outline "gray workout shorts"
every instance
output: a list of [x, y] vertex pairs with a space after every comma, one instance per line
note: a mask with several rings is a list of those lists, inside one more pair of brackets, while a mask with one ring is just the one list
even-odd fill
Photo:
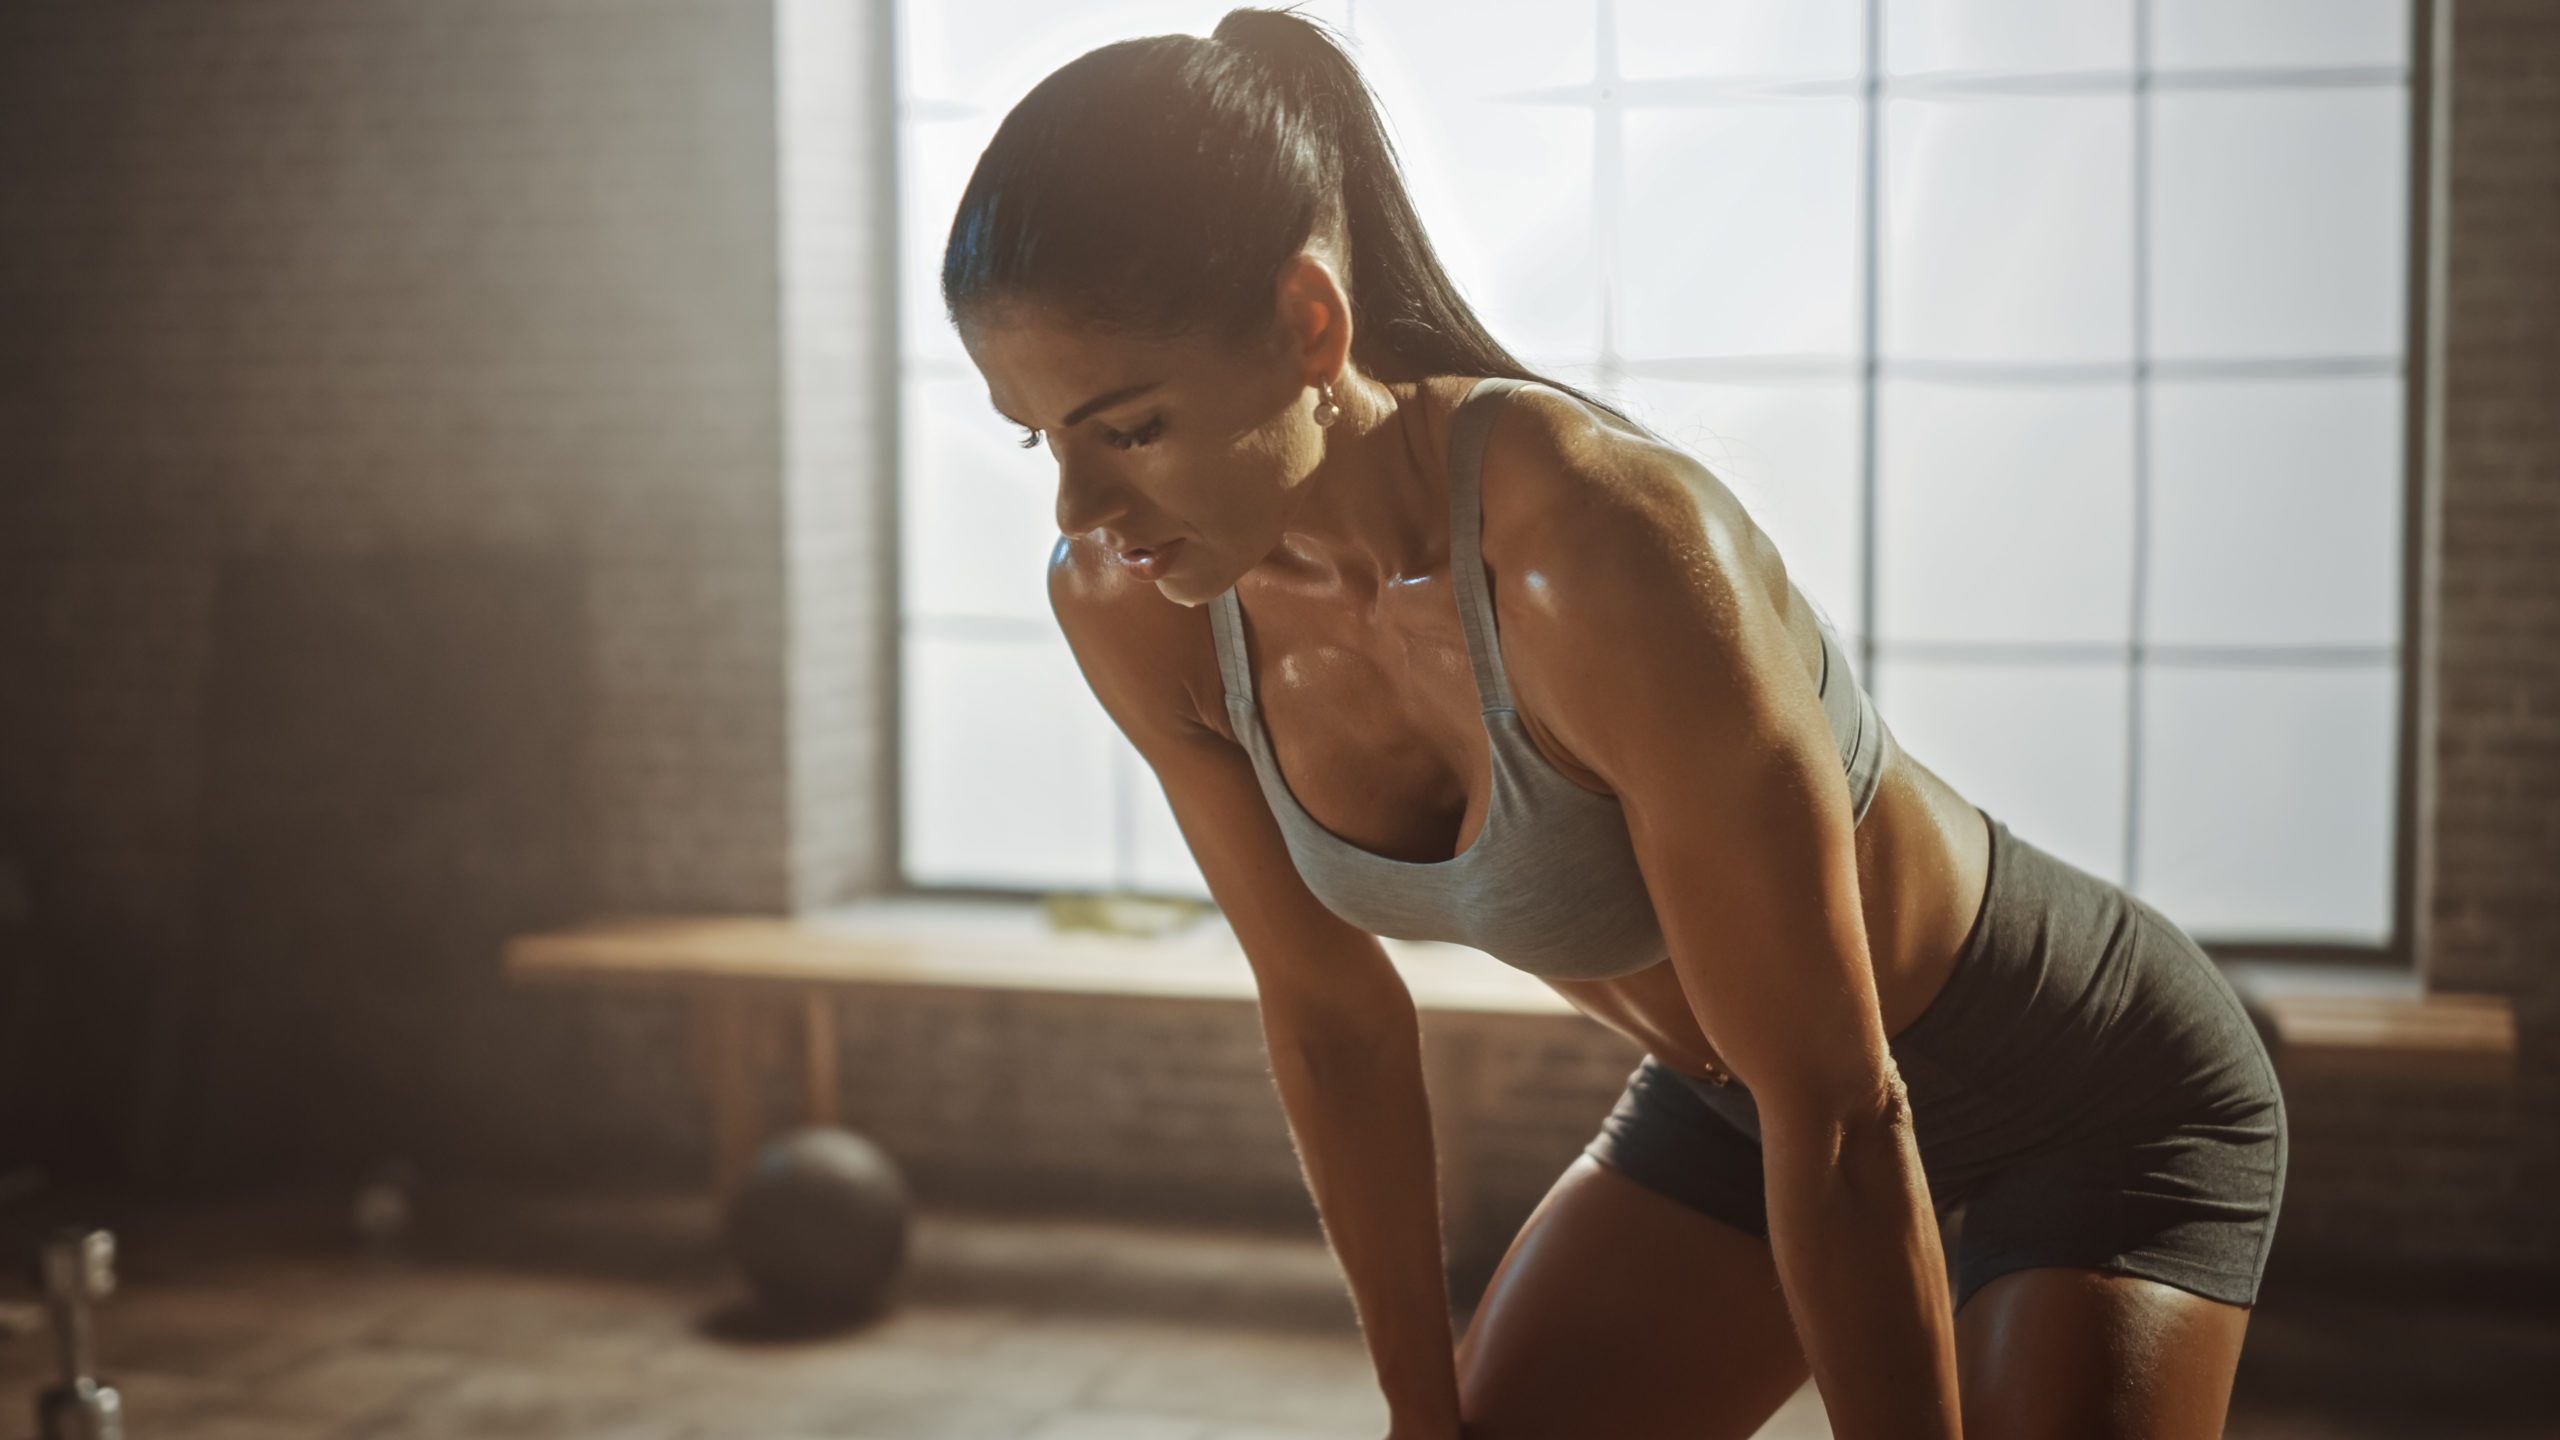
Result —
[[[2223, 1302], [2254, 1304], [2282, 1197], [2288, 1148], [2285, 1111], [2269, 1055], [2231, 986], [2201, 949], [2161, 913], [2126, 891], [2025, 842], [1985, 813], [1992, 837], [1987, 892], [1949, 979], [1918, 1019], [1888, 1041], [1910, 1098], [1923, 1170], [1940, 1217], [1963, 1207], [1948, 1259], [1959, 1309], [1986, 1282], [2020, 1268], [2063, 1265], [2147, 1277]], [[1683, 1204], [1755, 1235], [1767, 1234], [1757, 1110], [1746, 1088], [1688, 1077], [1645, 1056], [1586, 1154]]]

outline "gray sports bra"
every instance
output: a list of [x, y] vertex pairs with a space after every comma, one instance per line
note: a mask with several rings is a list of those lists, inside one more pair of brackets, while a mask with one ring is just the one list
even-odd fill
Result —
[[[1401, 939], [1450, 941], [1480, 949], [1517, 968], [1552, 979], [1601, 979], [1637, 972], [1666, 958], [1669, 950], [1638, 866], [1619, 801], [1577, 786], [1546, 762], [1512, 704], [1480, 553], [1480, 470], [1489, 425], [1502, 398], [1526, 382], [1492, 377], [1478, 382], [1455, 411], [1450, 440], [1452, 567], [1462, 624], [1489, 741], [1493, 790], [1479, 835], [1465, 851], [1441, 862], [1402, 862], [1355, 847], [1324, 828], [1303, 810], [1281, 775], [1255, 699], [1241, 608], [1232, 587], [1213, 602], [1213, 633], [1230, 721], [1246, 748], [1293, 859], [1310, 890], [1341, 919], [1375, 934]], [[1824, 618], [1821, 699], [1847, 773], [1855, 820], [1862, 820], [1876, 792], [1884, 757], [1884, 727]]]

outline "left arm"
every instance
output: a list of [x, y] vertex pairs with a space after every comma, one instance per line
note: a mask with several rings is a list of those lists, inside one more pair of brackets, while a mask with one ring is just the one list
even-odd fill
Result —
[[1665, 451], [1645, 449], [1642, 473], [1575, 487], [1572, 508], [1528, 532], [1538, 601], [1508, 609], [1518, 654], [1535, 654], [1548, 725], [1617, 793], [1683, 989], [1704, 1032], [1756, 1099], [1761, 1123], [1771, 1246], [1799, 1339], [1839, 1437], [1959, 1436], [1955, 1354], [1944, 1262], [1903, 1087], [1886, 1044], [1861, 910], [1850, 801], [1835, 742], [1773, 599], [1700, 517]]

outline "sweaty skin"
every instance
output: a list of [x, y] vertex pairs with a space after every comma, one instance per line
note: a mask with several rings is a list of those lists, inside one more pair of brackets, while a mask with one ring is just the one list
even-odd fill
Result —
[[[1469, 846], [1484, 823], [1491, 792], [1490, 756], [1448, 566], [1446, 443], [1449, 419], [1472, 379], [1435, 377], [1397, 386], [1400, 413], [1417, 433], [1412, 467], [1397, 483], [1411, 488], [1419, 510], [1442, 518], [1428, 557], [1380, 580], [1267, 565], [1234, 582], [1251, 621], [1257, 692], [1280, 769], [1308, 814], [1348, 843], [1406, 862], [1444, 861]], [[1914, 1020], [1943, 984], [1984, 893], [1990, 840], [1978, 815], [1961, 794], [1893, 743], [1889, 729], [1880, 787], [1856, 834], [1861, 899], [1886, 1034]], [[1610, 980], [1545, 980], [1571, 1004], [1681, 1070], [1713, 1080], [1730, 1073], [1707, 1040], [1669, 960]], [[1552, 478], [1503, 474], [1505, 451], [1489, 445], [1483, 484], [1483, 555], [1498, 617], [1566, 603], [1536, 574], [1505, 565], [1506, 554], [1528, 548], [1521, 498]], [[1725, 486], [1699, 466], [1683, 472], [1703, 520], [1741, 537], [1757, 583], [1782, 600], [1799, 662], [1818, 684], [1823, 658], [1817, 618], [1789, 580], [1778, 551]], [[1544, 757], [1572, 782], [1596, 793], [1612, 793], [1539, 719], [1548, 697], [1539, 682], [1559, 669], [1514, 627], [1502, 627], [1500, 642], [1523, 724]], [[1594, 450], [1654, 451], [1655, 441], [1551, 391], [1520, 391], [1505, 406], [1566, 410], [1555, 418]], [[1206, 614], [1199, 614], [1196, 640], [1160, 660], [1183, 668], [1200, 722], [1232, 740]], [[1583, 636], [1629, 667], [1666, 663], [1647, 634]]]

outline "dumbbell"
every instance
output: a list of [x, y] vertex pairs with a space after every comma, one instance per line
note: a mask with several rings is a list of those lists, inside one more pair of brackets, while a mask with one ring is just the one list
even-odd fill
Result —
[[123, 1415], [119, 1391], [94, 1377], [95, 1339], [91, 1307], [114, 1291], [114, 1240], [110, 1231], [72, 1228], [60, 1231], [41, 1249], [37, 1275], [51, 1319], [62, 1376], [61, 1381], [40, 1393], [37, 1403], [39, 1440], [124, 1440]]

